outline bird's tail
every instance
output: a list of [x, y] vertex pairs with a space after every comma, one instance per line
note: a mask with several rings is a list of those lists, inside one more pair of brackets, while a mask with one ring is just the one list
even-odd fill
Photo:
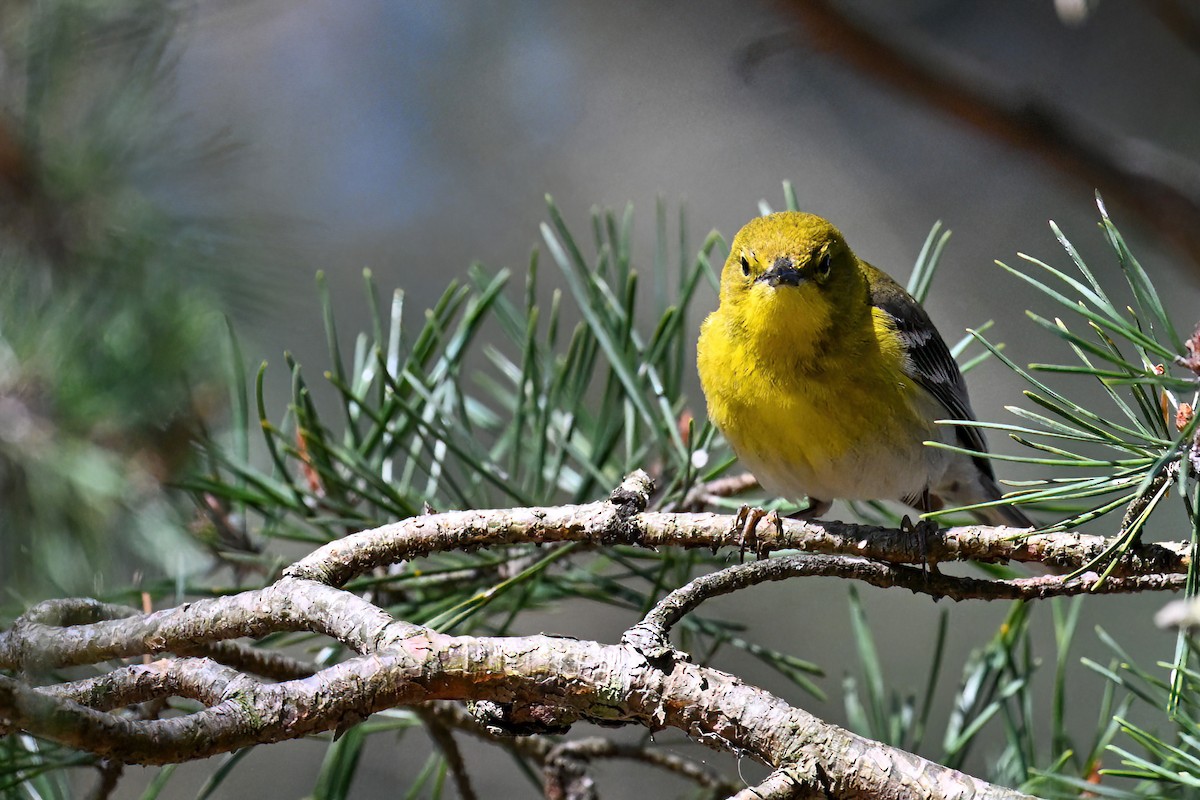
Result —
[[1036, 523], [1032, 520], [1018, 507], [1010, 505], [1004, 505], [972, 510], [970, 513], [981, 523], [987, 525], [995, 525], [1019, 528], [1031, 528], [1036, 527]]
[[[937, 501], [947, 506], [965, 506], [983, 502], [998, 500], [1003, 496], [993, 477], [977, 469], [973, 475], [952, 482], [935, 495]], [[1019, 507], [1011, 505], [998, 505], [971, 510], [970, 513], [982, 524], [1028, 529], [1038, 527]], [[1026, 568], [1037, 574], [1060, 573], [1060, 568], [1033, 562], [1025, 564]]]
[[[976, 469], [970, 478], [958, 480], [936, 493], [937, 499], [945, 506], [964, 506], [982, 502], [998, 500], [1002, 497], [1002, 492], [992, 477]], [[1032, 528], [1037, 526], [1019, 507], [1011, 505], [998, 505], [969, 511], [980, 522], [987, 525], [999, 525], [1020, 528]]]

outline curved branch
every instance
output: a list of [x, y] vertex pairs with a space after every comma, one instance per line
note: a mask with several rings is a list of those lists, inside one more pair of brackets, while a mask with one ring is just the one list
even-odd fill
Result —
[[[85, 605], [85, 601], [51, 601], [35, 607], [16, 622], [10, 631], [0, 633], [0, 667], [34, 671], [101, 662], [110, 659], [150, 654], [203, 652], [217, 641], [242, 637], [257, 638], [277, 631], [307, 631], [328, 635], [360, 653], [372, 651], [382, 639], [402, 638], [411, 627], [357, 596], [313, 581], [284, 578], [271, 586], [224, 597], [203, 599], [160, 611], [64, 627], [39, 621], [51, 618], [56, 604], [73, 609], [69, 604]], [[298, 664], [282, 660], [272, 665], [264, 658], [264, 669], [302, 671]]]
[[284, 575], [339, 586], [355, 576], [376, 568], [436, 552], [512, 544], [578, 541], [602, 545], [633, 541], [638, 535], [629, 528], [632, 517], [647, 508], [653, 484], [649, 475], [639, 469], [628, 476], [606, 501], [582, 505], [449, 512], [415, 517], [343, 538], [323, 546], [286, 569]]
[[44, 694], [81, 704], [95, 710], [106, 711], [121, 707], [175, 696], [188, 698], [210, 706], [222, 702], [228, 693], [251, 681], [248, 677], [208, 659], [164, 659], [146, 664], [128, 665], [99, 676], [40, 688]]
[[[393, 618], [369, 602], [313, 579], [339, 583], [380, 565], [434, 551], [525, 542], [574, 541], [599, 545], [621, 543], [651, 548], [667, 546], [714, 549], [745, 546], [743, 533], [730, 516], [644, 512], [651, 484], [644, 472], [631, 475], [609, 500], [588, 505], [447, 513], [416, 518], [349, 536], [320, 548], [288, 569], [287, 576], [268, 587], [219, 598], [207, 598], [142, 616], [132, 609], [79, 600], [50, 601], [31, 608], [9, 631], [0, 632], [0, 668], [36, 671], [127, 657], [168, 652], [253, 658], [252, 654], [214, 647], [219, 641], [283, 631], [309, 631], [329, 636], [364, 654], [415, 635], [419, 639], [423, 629]], [[1086, 584], [1045, 578], [1000, 582], [949, 577], [917, 578], [894, 564], [958, 560], [1043, 562], [1067, 573], [1105, 550], [1107, 539], [1074, 533], [1030, 534], [1005, 528], [967, 526], [927, 536], [924, 545], [910, 532], [849, 523], [784, 520], [777, 531], [773, 525], [757, 532], [753, 547], [760, 552], [785, 549], [831, 554], [851, 554], [894, 565], [839, 567], [813, 562], [799, 570], [827, 569], [881, 585], [897, 585], [949, 597], [1039, 597], [1082, 591]], [[1190, 562], [1187, 543], [1151, 543], [1134, 546], [1114, 567], [1111, 590], [1173, 589]], [[289, 660], [270, 665], [264, 659], [261, 669], [272, 677], [304, 677], [309, 668]]]
[[553, 703], [585, 719], [605, 723], [636, 723], [653, 730], [673, 726], [714, 749], [738, 751], [775, 766], [811, 759], [820, 763], [836, 792], [875, 796], [899, 788], [913, 796], [953, 796], [951, 792], [990, 798], [1026, 797], [832, 726], [775, 696], [718, 670], [680, 662], [663, 671], [629, 648], [543, 636], [501, 638], [445, 637], [427, 630], [423, 636], [332, 666], [307, 679], [267, 685], [246, 681], [226, 687], [221, 702], [195, 714], [164, 720], [127, 720], [0, 676], [0, 716], [16, 727], [108, 757], [134, 763], [160, 764], [206, 757], [256, 743], [268, 743], [332, 729], [342, 722], [398, 705], [434, 699], [486, 699], [519, 706]]
[[670, 628], [706, 600], [765, 582], [812, 576], [829, 576], [855, 579], [881, 588], [900, 587], [938, 599], [947, 598], [957, 601], [968, 599], [1042, 599], [1091, 593], [1115, 593], [1184, 588], [1186, 576], [1160, 574], [1128, 577], [1102, 582], [1095, 573], [1068, 580], [1065, 576], [1052, 575], [1008, 580], [981, 579], [923, 572], [913, 567], [883, 563], [855, 557], [797, 554], [735, 565], [699, 577], [666, 595], [645, 617], [622, 636], [622, 642], [634, 647], [650, 658], [660, 658], [670, 653], [667, 637]]

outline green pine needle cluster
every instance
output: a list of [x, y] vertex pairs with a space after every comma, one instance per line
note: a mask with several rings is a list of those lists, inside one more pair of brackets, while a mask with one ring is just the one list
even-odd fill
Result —
[[[1193, 518], [1194, 458], [1196, 447], [1196, 369], [1149, 276], [1131, 252], [1098, 197], [1102, 230], [1130, 287], [1133, 302], [1126, 306], [1111, 297], [1064, 234], [1051, 222], [1052, 228], [1083, 280], [1028, 255], [1019, 256], [1053, 280], [1047, 281], [997, 261], [1004, 270], [1031, 285], [1063, 308], [1067, 317], [1050, 319], [1033, 312], [1026, 313], [1041, 329], [1066, 342], [1080, 362], [1076, 364], [1034, 363], [1022, 369], [977, 331], [973, 335], [997, 358], [1031, 384], [1025, 395], [1039, 410], [1007, 406], [1024, 424], [958, 420], [952, 422], [1002, 432], [1037, 454], [992, 454], [993, 459], [1038, 465], [1054, 476], [1016, 483], [1003, 502], [1036, 505], [1058, 513], [1059, 519], [1039, 529], [1043, 531], [1072, 530], [1119, 510], [1126, 512], [1109, 549], [1079, 571], [1102, 570], [1107, 577], [1117, 559], [1138, 541], [1152, 513], [1177, 485], [1189, 518]], [[1034, 372], [1092, 377], [1111, 403], [1110, 409], [1089, 408], [1035, 376]]]
[[156, 194], [171, 177], [204, 162], [214, 147], [164, 115], [179, 7], [156, 0], [50, 0], [5, 4], [0, 10], [0, 66], [4, 71], [0, 127], [0, 430], [0, 582], [5, 587], [0, 614], [48, 596], [97, 592], [132, 581], [136, 574], [177, 572], [189, 546], [180, 500], [164, 488], [186, 468], [200, 421], [220, 409], [223, 393], [211, 342], [219, 329], [217, 291], [232, 250], [219, 243], [232, 237], [224, 226], [176, 214]]
[[[432, 309], [412, 316], [399, 289], [384, 310], [370, 272], [364, 274], [371, 330], [358, 335], [349, 358], [344, 358], [324, 277], [318, 277], [332, 367], [324, 376], [335, 391], [336, 418], [326, 420], [299, 365], [286, 356], [294, 390], [286, 415], [275, 423], [263, 403], [264, 364], [258, 375], [255, 408], [273, 468], [266, 474], [247, 462], [244, 433], [233, 453], [211, 449], [212, 473], [191, 485], [262, 517], [264, 535], [320, 542], [380, 522], [419, 513], [426, 503], [440, 509], [575, 502], [594, 497], [634, 468], [657, 464], [659, 474], [677, 478], [666, 493], [677, 495], [689, 473], [689, 432], [681, 427], [684, 376], [688, 373], [686, 308], [710, 268], [708, 258], [714, 239], [693, 259], [682, 259], [674, 286], [658, 286], [652, 334], [641, 333], [639, 277], [631, 265], [628, 248], [631, 214], [593, 213], [593, 255], [585, 256], [551, 202], [551, 221], [543, 231], [560, 286], [547, 291], [535, 252], [517, 298], [510, 297], [511, 273], [473, 266], [465, 283], [453, 282]], [[251, 410], [240, 400], [235, 406], [235, 430], [245, 430]], [[664, 263], [653, 274], [669, 271]]]

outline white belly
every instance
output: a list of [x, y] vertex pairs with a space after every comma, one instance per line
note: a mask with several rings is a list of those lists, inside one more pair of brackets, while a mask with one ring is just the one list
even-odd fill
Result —
[[[760, 448], [740, 447], [738, 442], [731, 442], [741, 461], [767, 491], [780, 497], [794, 500], [804, 496], [821, 500], [896, 500], [919, 496], [925, 488], [939, 486], [948, 475], [970, 467], [970, 457], [922, 444], [926, 439], [957, 443], [953, 426], [931, 424], [927, 427], [920, 427], [907, 437], [882, 437], [868, 427], [864, 427], [862, 439], [838, 455], [813, 461], [811, 449], [806, 457], [796, 453], [779, 453], [773, 458]], [[931, 397], [927, 397], [929, 421], [946, 412]], [[812, 431], [810, 435], [819, 436], [821, 431]]]

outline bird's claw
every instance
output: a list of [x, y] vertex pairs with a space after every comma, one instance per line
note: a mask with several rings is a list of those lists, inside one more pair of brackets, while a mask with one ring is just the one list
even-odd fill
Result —
[[768, 545], [758, 539], [757, 528], [760, 522], [765, 518], [774, 528], [777, 536], [782, 537], [783, 529], [781, 517], [776, 510], [768, 511], [764, 509], [747, 505], [742, 505], [735, 516], [734, 531], [738, 533], [739, 555], [739, 561], [743, 561], [746, 550], [750, 548], [758, 559], [766, 556]]
[[929, 538], [931, 534], [936, 534], [939, 530], [939, 525], [933, 520], [918, 518], [915, 524], [906, 514], [901, 521], [900, 528], [902, 532], [915, 534], [918, 538], [918, 543], [921, 559], [922, 575], [930, 574], [935, 575], [940, 574], [936, 560], [929, 557]]

